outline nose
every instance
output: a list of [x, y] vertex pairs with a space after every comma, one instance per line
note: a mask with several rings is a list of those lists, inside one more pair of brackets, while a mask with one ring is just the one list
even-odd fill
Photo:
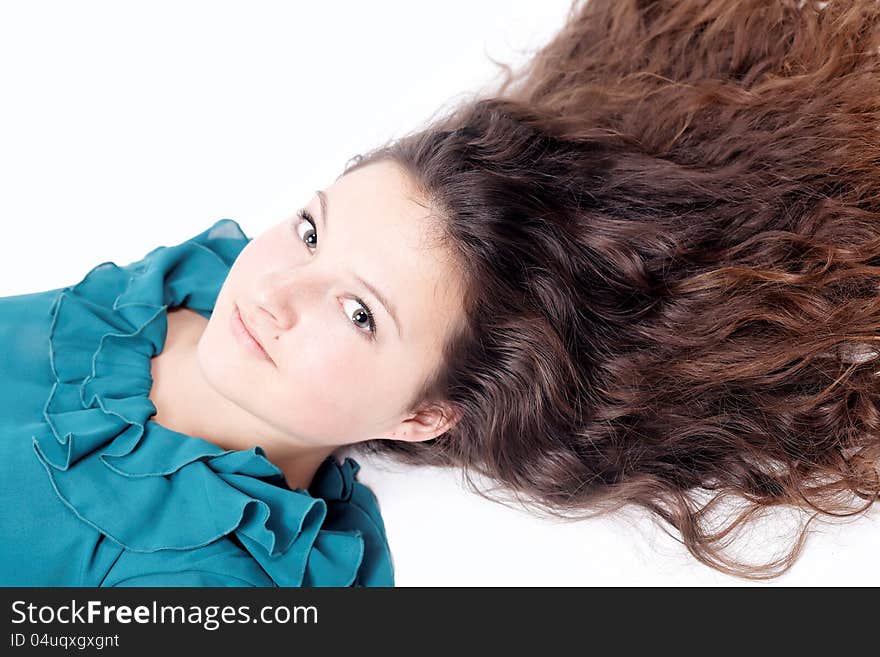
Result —
[[317, 295], [320, 286], [303, 270], [297, 272], [287, 271], [276, 271], [263, 276], [258, 282], [258, 292], [255, 297], [259, 311], [265, 322], [272, 338], [277, 340], [280, 334], [290, 329], [296, 323], [298, 314], [307, 306], [309, 296]]

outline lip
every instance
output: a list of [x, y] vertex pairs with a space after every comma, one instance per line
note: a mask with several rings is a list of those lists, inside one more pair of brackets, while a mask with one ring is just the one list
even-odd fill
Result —
[[247, 325], [245, 318], [241, 315], [239, 307], [236, 305], [230, 319], [230, 327], [233, 334], [237, 341], [254, 355], [275, 364], [274, 363], [256, 336]]

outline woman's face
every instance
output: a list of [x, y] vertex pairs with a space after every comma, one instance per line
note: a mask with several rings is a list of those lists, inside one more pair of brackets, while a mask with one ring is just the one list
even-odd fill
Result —
[[[221, 289], [210, 320], [197, 345], [198, 362], [209, 385], [240, 408], [301, 443], [313, 445], [343, 445], [376, 438], [423, 441], [449, 428], [436, 426], [440, 415], [407, 413], [406, 404], [438, 365], [443, 340], [461, 318], [459, 276], [444, 253], [430, 245], [431, 213], [416, 197], [404, 172], [391, 162], [380, 161], [355, 169], [324, 190], [325, 208], [317, 192], [304, 208], [316, 225], [293, 214], [251, 240], [235, 261]], [[247, 348], [235, 335], [230, 323], [237, 309], [268, 355], [268, 359]]]

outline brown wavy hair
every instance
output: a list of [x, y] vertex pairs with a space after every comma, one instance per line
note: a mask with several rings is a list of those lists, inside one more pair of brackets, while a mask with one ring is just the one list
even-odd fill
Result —
[[[794, 565], [813, 519], [852, 516], [865, 512], [880, 495], [878, 386], [880, 322], [880, 78], [878, 73], [880, 5], [874, 2], [592, 0], [572, 3], [564, 26], [517, 71], [503, 64], [504, 76], [426, 125], [351, 160], [345, 171], [385, 158], [402, 166], [435, 212], [440, 242], [450, 250], [469, 284], [463, 299], [466, 321], [445, 345], [443, 365], [413, 400], [412, 408], [443, 399], [461, 414], [457, 424], [433, 440], [418, 443], [384, 440], [361, 443], [356, 448], [420, 465], [461, 467], [473, 491], [499, 502], [492, 492], [508, 492], [538, 513], [575, 520], [637, 504], [703, 563], [730, 574], [757, 579], [777, 576]], [[804, 512], [795, 542], [780, 556], [749, 563], [728, 552], [741, 529], [770, 507], [783, 506]], [[486, 476], [500, 485], [482, 491], [469, 473]], [[722, 502], [734, 499], [746, 505], [722, 515]]]

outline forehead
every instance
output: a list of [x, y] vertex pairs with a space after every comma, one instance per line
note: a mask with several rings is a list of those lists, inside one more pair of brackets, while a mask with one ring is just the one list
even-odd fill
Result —
[[356, 168], [337, 179], [326, 191], [336, 204], [348, 210], [358, 209], [359, 217], [396, 224], [402, 230], [416, 223], [422, 225], [424, 229], [429, 228], [430, 219], [434, 214], [409, 175], [398, 165], [387, 160], [383, 160]]
[[443, 219], [422, 195], [404, 170], [392, 162], [379, 161], [355, 169], [343, 175], [325, 190], [328, 206], [330, 243], [345, 242], [350, 251], [353, 270], [384, 291], [398, 311], [404, 340], [426, 347], [430, 345], [439, 346], [447, 328], [460, 316], [461, 282], [460, 275], [451, 255], [434, 240]]

